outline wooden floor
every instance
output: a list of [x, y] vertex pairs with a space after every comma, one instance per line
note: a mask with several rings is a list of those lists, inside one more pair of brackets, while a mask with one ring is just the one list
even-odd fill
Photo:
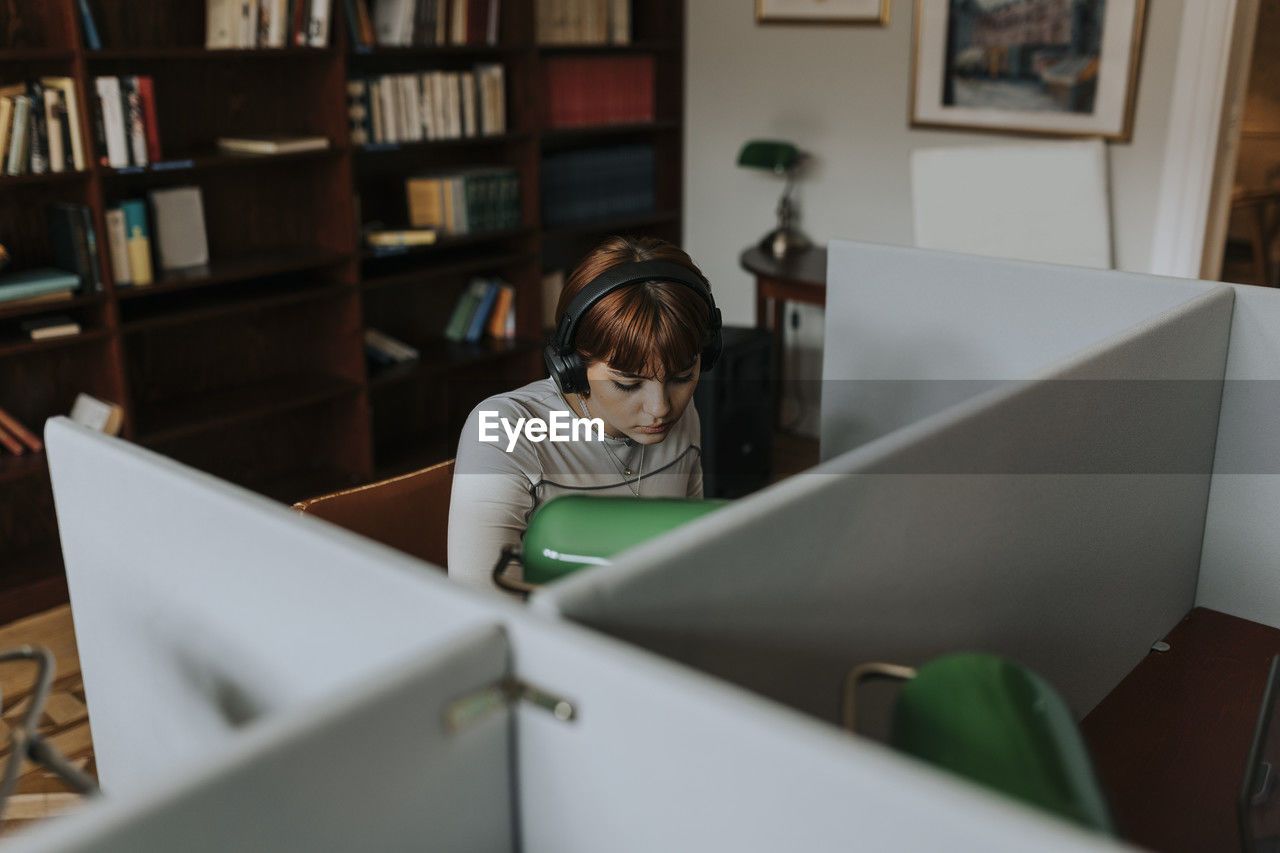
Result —
[[[0, 627], [0, 650], [28, 644], [44, 646], [52, 651], [57, 662], [56, 678], [39, 725], [39, 731], [58, 752], [93, 775], [92, 743], [69, 605], [64, 606]], [[14, 795], [10, 797], [0, 824], [0, 835], [9, 833], [20, 826], [76, 806], [83, 800], [55, 776], [32, 764], [25, 763]], [[26, 713], [36, 671], [35, 665], [28, 662], [0, 663], [0, 694], [4, 702], [0, 723], [0, 760], [6, 767], [10, 754], [10, 729], [19, 725]]]
[[[25, 644], [46, 646], [54, 653], [58, 668], [53, 690], [41, 720], [40, 731], [59, 752], [93, 774], [92, 741], [69, 605], [64, 605], [0, 628], [0, 650]], [[15, 795], [11, 797], [0, 822], [0, 836], [26, 824], [76, 806], [83, 799], [71, 792], [60, 780], [28, 763], [23, 770]], [[8, 760], [10, 727], [17, 724], [25, 712], [36, 668], [30, 663], [0, 663], [0, 696], [4, 704], [0, 722], [0, 763]], [[818, 440], [779, 432], [774, 439], [774, 483], [818, 463]]]

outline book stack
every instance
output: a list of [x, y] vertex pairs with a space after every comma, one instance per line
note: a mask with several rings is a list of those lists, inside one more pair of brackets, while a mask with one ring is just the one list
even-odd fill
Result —
[[594, 57], [558, 56], [548, 58], [545, 65], [544, 88], [544, 101], [548, 106], [548, 121], [552, 128], [654, 121], [654, 58], [650, 55], [634, 56]]
[[515, 336], [515, 286], [495, 278], [474, 278], [470, 283], [457, 302], [444, 331], [444, 337], [450, 341], [476, 343], [487, 336], [495, 340], [510, 339]]
[[87, 166], [81, 140], [77, 96], [74, 81], [68, 77], [44, 77], [37, 82], [0, 85], [0, 174], [11, 175], [34, 174], [83, 170]]
[[435, 71], [350, 78], [347, 84], [350, 139], [355, 144], [414, 142], [498, 134], [506, 131], [505, 83], [503, 66], [499, 64], [480, 64], [470, 71]]
[[379, 366], [386, 366], [418, 360], [420, 356], [419, 350], [377, 329], [370, 328], [365, 330], [364, 337], [364, 343], [366, 355], [370, 363]]
[[631, 40], [630, 0], [536, 0], [536, 39], [539, 44], [628, 44]]
[[332, 0], [206, 0], [206, 49], [221, 49], [282, 48], [288, 46], [311, 47], [326, 47], [329, 39]]
[[56, 203], [46, 207], [46, 218], [55, 266], [66, 272], [74, 273], [87, 292], [98, 292], [102, 290], [102, 280], [97, 236], [94, 226], [92, 212], [88, 206], [71, 203]]
[[146, 202], [140, 199], [123, 200], [107, 210], [105, 216], [108, 244], [113, 278], [117, 287], [142, 286], [152, 284], [154, 280], [151, 256], [151, 232]]
[[499, 36], [500, 0], [376, 0], [371, 16], [367, 4], [373, 0], [347, 0], [348, 16], [354, 44], [365, 48], [452, 45], [497, 45]]
[[79, 276], [61, 269], [47, 268], [37, 268], [7, 274], [0, 277], [0, 305], [6, 306], [61, 301], [72, 297], [81, 285]]
[[15, 455], [21, 455], [28, 451], [38, 453], [43, 450], [43, 444], [39, 437], [4, 409], [0, 409], [0, 446]]
[[434, 228], [444, 233], [457, 236], [517, 228], [521, 222], [518, 172], [511, 167], [478, 167], [469, 169], [415, 176], [407, 179], [406, 186], [410, 223], [413, 228]]
[[117, 169], [146, 166], [161, 159], [161, 151], [153, 79], [148, 76], [99, 76], [94, 80], [96, 90], [94, 124], [99, 164]]
[[541, 175], [543, 221], [549, 228], [598, 219], [651, 212], [654, 208], [655, 155], [653, 145], [625, 145], [605, 148], [595, 148], [549, 153], [543, 156]]

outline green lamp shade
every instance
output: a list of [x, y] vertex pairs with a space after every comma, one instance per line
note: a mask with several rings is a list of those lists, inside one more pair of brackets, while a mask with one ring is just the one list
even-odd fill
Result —
[[794, 144], [782, 141], [754, 140], [746, 143], [738, 156], [737, 165], [765, 169], [778, 173], [787, 172], [799, 162], [800, 153]]
[[521, 549], [525, 583], [546, 584], [585, 567], [610, 563], [614, 555], [628, 548], [660, 535], [728, 504], [727, 500], [707, 499], [601, 497], [569, 495], [556, 498], [539, 507], [530, 520]]
[[1011, 661], [985, 654], [965, 653], [943, 656], [921, 667], [914, 678], [904, 684], [894, 709], [890, 741], [897, 748], [937, 766], [1086, 827], [1112, 835], [1115, 829], [1086, 747], [1068, 708], [1051, 686], [1029, 670]]

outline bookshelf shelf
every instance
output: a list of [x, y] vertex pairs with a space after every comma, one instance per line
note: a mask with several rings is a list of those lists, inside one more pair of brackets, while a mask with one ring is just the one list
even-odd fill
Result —
[[506, 266], [530, 262], [536, 257], [530, 252], [509, 252], [496, 254], [488, 253], [481, 257], [428, 266], [419, 266], [410, 270], [378, 276], [366, 276], [361, 284], [365, 291], [376, 291], [386, 288], [424, 283], [425, 281], [484, 273]]
[[361, 255], [366, 260], [373, 260], [410, 255], [428, 255], [458, 247], [480, 245], [486, 243], [530, 236], [535, 232], [531, 226], [524, 226], [520, 228], [484, 232], [459, 236], [442, 236], [433, 245], [406, 247], [366, 248]]
[[141, 182], [170, 177], [176, 173], [185, 176], [232, 168], [255, 168], [310, 161], [325, 161], [340, 158], [344, 153], [344, 147], [332, 146], [323, 150], [268, 155], [234, 154], [207, 152], [185, 157], [168, 157], [163, 161], [144, 167], [130, 167], [121, 169], [101, 168], [103, 178], [115, 182]]
[[548, 229], [543, 232], [545, 239], [559, 239], [627, 231], [678, 222], [682, 216], [679, 211], [668, 210], [650, 213], [632, 215], [604, 220], [596, 220]]
[[0, 176], [0, 192], [12, 187], [26, 187], [33, 186], [69, 184], [86, 180], [93, 174], [88, 169], [78, 171], [50, 172], [39, 174], [30, 174], [11, 176]]
[[124, 334], [131, 334], [232, 316], [244, 313], [284, 307], [350, 295], [354, 292], [354, 286], [342, 284], [334, 286], [302, 288], [282, 293], [271, 293], [255, 296], [242, 296], [218, 301], [212, 304], [190, 309], [165, 312], [143, 318], [122, 322], [121, 329]]
[[105, 49], [94, 51], [85, 51], [85, 59], [90, 62], [121, 61], [140, 62], [166, 60], [184, 60], [217, 62], [256, 59], [276, 61], [294, 59], [322, 60], [333, 58], [334, 48], [300, 47], [237, 49], [218, 49], [214, 50], [194, 46], [180, 47], [150, 47]]
[[444, 139], [394, 143], [373, 143], [362, 146], [354, 146], [353, 150], [357, 156], [363, 159], [381, 158], [403, 153], [415, 155], [448, 148], [469, 147], [480, 145], [498, 145], [525, 142], [533, 138], [530, 132], [513, 132], [513, 133], [482, 135]]
[[106, 329], [89, 329], [76, 334], [40, 340], [12, 341], [0, 341], [0, 358], [80, 346], [84, 346], [100, 342], [110, 337], [113, 333]]
[[69, 310], [103, 305], [106, 297], [100, 293], [87, 296], [74, 297], [69, 299], [38, 302], [12, 303], [0, 303], [0, 320], [45, 314], [65, 313]]
[[281, 377], [204, 393], [196, 397], [181, 398], [138, 410], [139, 440], [146, 445], [160, 445], [173, 440], [296, 409], [344, 396], [356, 394], [363, 389], [360, 382], [328, 375], [316, 374]]
[[637, 41], [627, 44], [541, 44], [537, 46], [538, 53], [545, 55], [621, 54], [676, 52], [681, 49], [682, 43], [675, 40], [653, 40]]
[[236, 257], [214, 261], [205, 267], [166, 271], [152, 285], [118, 288], [116, 292], [119, 301], [153, 297], [161, 294], [289, 273], [318, 269], [342, 263], [352, 258], [349, 253], [323, 249], [316, 247], [293, 247], [250, 253]]
[[35, 476], [42, 476], [47, 475], [47, 459], [44, 452], [36, 453], [27, 452], [20, 456], [9, 455], [5, 450], [4, 455], [0, 455], [0, 483], [5, 483]]
[[477, 366], [541, 349], [542, 344], [528, 340], [487, 340], [477, 343], [460, 343], [441, 338], [415, 342], [411, 344], [421, 352], [421, 358], [417, 361], [370, 369], [369, 383], [371, 388], [383, 388], [427, 376], [448, 372], [460, 368]]
[[73, 60], [75, 56], [74, 51], [68, 50], [46, 49], [0, 49], [0, 63], [7, 62], [68, 62]]
[[511, 45], [446, 45], [441, 46], [371, 47], [356, 47], [351, 50], [348, 58], [358, 64], [375, 61], [379, 59], [419, 59], [427, 61], [439, 58], [475, 57], [479, 58], [508, 56], [523, 53], [527, 48]]
[[606, 140], [612, 137], [678, 130], [682, 127], [680, 122], [671, 119], [651, 122], [610, 124], [603, 124], [550, 128], [542, 132], [540, 139], [543, 145], [587, 141]]

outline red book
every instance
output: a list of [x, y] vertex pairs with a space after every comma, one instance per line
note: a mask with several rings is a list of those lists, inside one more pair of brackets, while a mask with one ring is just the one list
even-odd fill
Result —
[[153, 164], [162, 160], [158, 129], [158, 121], [155, 100], [153, 79], [149, 76], [137, 76], [136, 83], [142, 105], [148, 155], [149, 161]]
[[489, 0], [467, 0], [468, 4], [466, 23], [466, 45], [480, 45], [485, 44], [488, 26], [487, 18], [489, 5]]
[[0, 445], [6, 448], [15, 455], [22, 455], [25, 451], [25, 447], [0, 427]]
[[295, 0], [294, 7], [294, 15], [288, 41], [296, 46], [306, 46], [307, 40], [307, 26], [310, 4], [309, 0]]
[[[39, 452], [43, 450], [43, 444], [40, 439], [4, 410], [0, 408], [0, 427], [14, 436], [34, 452]], [[18, 449], [17, 453], [22, 452]]]

